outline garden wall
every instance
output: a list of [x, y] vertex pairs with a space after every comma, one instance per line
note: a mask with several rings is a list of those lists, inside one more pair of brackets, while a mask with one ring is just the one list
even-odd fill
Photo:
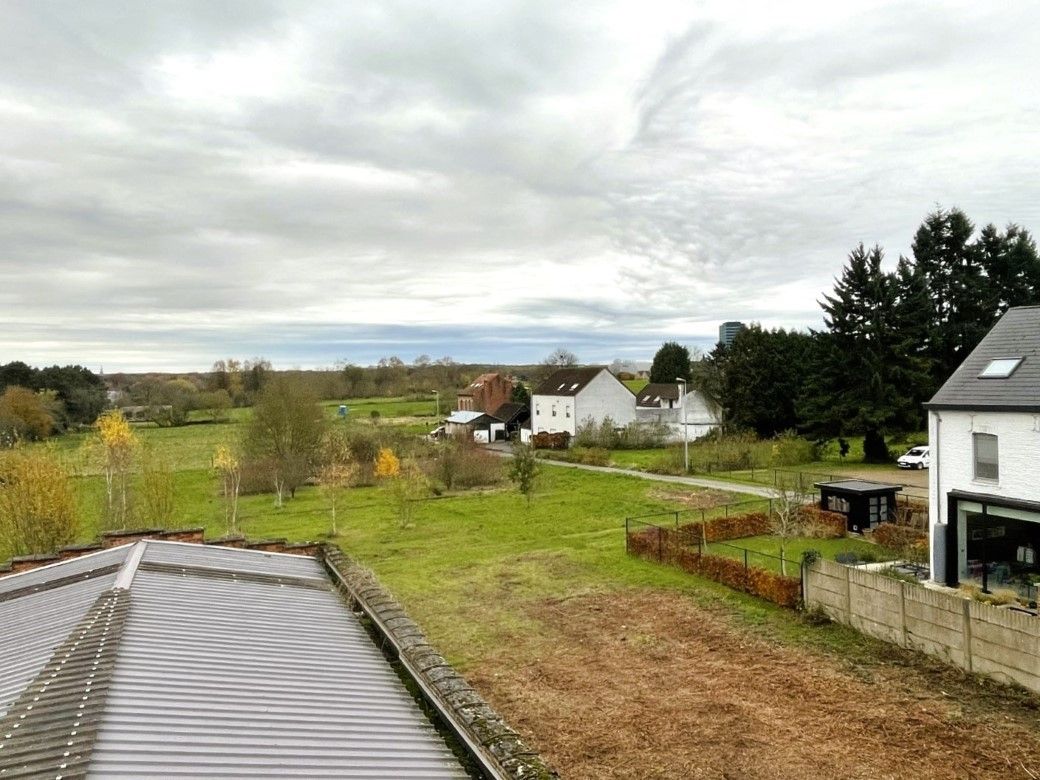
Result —
[[968, 599], [824, 560], [818, 560], [805, 570], [804, 601], [806, 607], [820, 607], [833, 619], [873, 637], [935, 656], [969, 671], [985, 674], [1006, 682], [1013, 682], [1040, 693], [1040, 618]]

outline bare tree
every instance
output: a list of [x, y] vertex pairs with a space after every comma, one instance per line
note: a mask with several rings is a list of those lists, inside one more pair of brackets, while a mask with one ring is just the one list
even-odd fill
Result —
[[776, 487], [771, 501], [770, 526], [771, 533], [778, 539], [781, 563], [781, 573], [786, 577], [786, 545], [790, 539], [801, 535], [804, 523], [802, 509], [809, 498], [802, 487], [800, 481], [792, 481], [789, 485], [786, 480], [781, 480]]

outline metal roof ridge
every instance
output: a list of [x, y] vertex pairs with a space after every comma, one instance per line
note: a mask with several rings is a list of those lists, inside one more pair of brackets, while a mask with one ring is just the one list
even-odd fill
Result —
[[59, 559], [51, 563], [16, 572], [4, 573], [0, 574], [5, 582], [13, 580], [14, 578], [28, 574], [35, 574], [61, 565], [73, 560], [85, 560], [89, 558], [111, 552], [118, 549], [131, 546], [133, 542], [124, 544], [98, 550], [97, 551], [69, 558]]
[[[312, 556], [295, 553], [284, 553], [273, 551], [260, 550], [241, 547], [236, 547], [217, 544], [219, 545], [204, 545], [211, 549], [229, 550], [237, 552], [257, 554], [267, 556], [277, 556], [290, 558], [297, 560], [304, 558], [311, 558]], [[205, 546], [194, 542], [183, 542], [174, 540], [156, 539], [144, 540], [154, 545], [175, 545], [194, 548], [198, 548]]]
[[113, 586], [114, 589], [118, 589], [129, 590], [132, 584], [135, 575], [146, 550], [148, 544], [148, 540], [142, 540], [135, 543], [132, 549], [117, 573]]

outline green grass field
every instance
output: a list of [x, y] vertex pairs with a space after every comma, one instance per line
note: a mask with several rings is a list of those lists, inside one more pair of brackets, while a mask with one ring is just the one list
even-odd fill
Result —
[[[650, 587], [679, 590], [703, 604], [722, 610], [772, 636], [827, 647], [850, 647], [850, 635], [838, 629], [812, 629], [792, 613], [679, 570], [625, 556], [624, 517], [681, 508], [675, 495], [639, 478], [545, 467], [530, 508], [510, 486], [423, 501], [410, 528], [400, 528], [387, 495], [380, 487], [353, 488], [339, 511], [341, 536], [334, 540], [349, 554], [371, 568], [402, 601], [446, 654], [463, 667], [519, 633], [539, 632], [539, 626], [528, 623], [523, 604], [621, 588]], [[234, 443], [241, 435], [249, 410], [235, 410], [230, 422], [173, 428], [137, 427], [141, 443], [158, 449], [174, 464], [176, 526], [203, 526], [211, 538], [227, 532], [216, 478], [210, 466], [213, 451], [220, 443]], [[330, 524], [327, 506], [319, 489], [305, 486], [280, 509], [270, 494], [241, 497], [239, 530], [253, 538], [324, 539]], [[81, 510], [80, 539], [92, 539], [101, 527], [103, 480], [84, 449], [85, 434], [58, 438], [50, 444], [77, 466], [76, 488]], [[434, 420], [432, 404], [404, 399], [364, 399], [348, 401], [355, 425], [373, 425], [362, 411], [379, 410], [381, 425], [406, 426]], [[334, 420], [339, 402], [323, 405]], [[137, 516], [135, 526], [151, 525], [146, 518]], [[633, 457], [648, 457], [648, 452], [630, 451]]]

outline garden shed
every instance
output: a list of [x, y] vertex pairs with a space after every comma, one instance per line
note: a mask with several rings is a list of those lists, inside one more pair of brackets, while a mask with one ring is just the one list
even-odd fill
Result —
[[845, 515], [848, 531], [861, 533], [865, 530], [872, 529], [879, 524], [890, 520], [896, 505], [896, 493], [902, 490], [902, 486], [857, 479], [847, 479], [828, 482], [815, 483], [815, 487], [820, 490], [820, 508]]

